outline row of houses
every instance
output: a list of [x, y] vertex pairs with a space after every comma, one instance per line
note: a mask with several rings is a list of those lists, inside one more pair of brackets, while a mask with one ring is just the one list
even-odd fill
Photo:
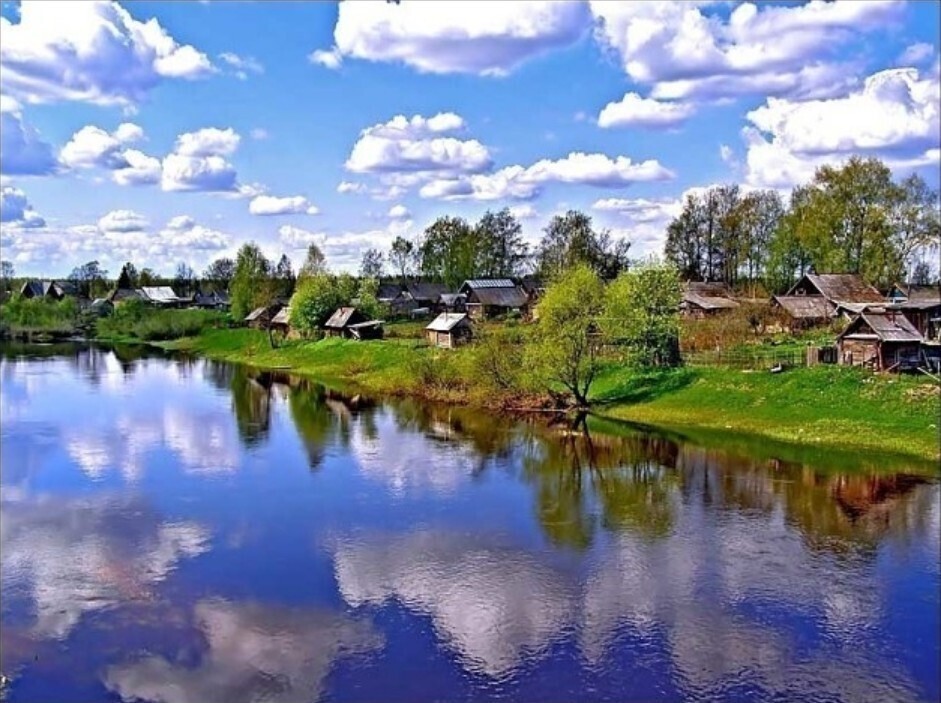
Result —
[[379, 302], [386, 306], [392, 315], [417, 317], [443, 313], [466, 313], [473, 319], [484, 319], [511, 313], [529, 314], [544, 289], [541, 280], [531, 277], [516, 279], [507, 278], [491, 279], [471, 279], [464, 281], [456, 291], [443, 284], [430, 282], [381, 283], [377, 295]]
[[74, 282], [58, 280], [26, 280], [19, 290], [20, 296], [27, 299], [42, 298], [59, 301], [67, 297], [73, 297], [92, 309], [98, 311], [107, 310], [131, 300], [139, 300], [154, 307], [171, 308], [196, 307], [210, 309], [227, 309], [229, 305], [229, 296], [225, 293], [213, 291], [206, 293], [198, 292], [192, 296], [180, 296], [169, 286], [145, 286], [138, 288], [115, 288], [104, 297], [95, 299], [91, 301], [83, 300], [78, 288]]

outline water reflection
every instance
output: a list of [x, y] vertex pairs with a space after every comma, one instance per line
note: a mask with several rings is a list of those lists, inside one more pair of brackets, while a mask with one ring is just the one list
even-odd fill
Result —
[[[797, 456], [777, 447], [753, 449], [704, 443], [585, 418], [557, 421], [496, 419], [481, 411], [402, 401], [380, 403], [330, 390], [304, 379], [199, 360], [153, 357], [139, 350], [66, 350], [27, 360], [22, 350], [0, 354], [0, 536], [4, 673], [18, 666], [10, 699], [192, 701], [378, 699], [402, 678], [403, 661], [421, 651], [430, 673], [410, 680], [412, 699], [732, 699], [937, 700], [941, 497], [935, 468], [896, 458], [842, 458]], [[862, 462], [886, 464], [878, 474]]]

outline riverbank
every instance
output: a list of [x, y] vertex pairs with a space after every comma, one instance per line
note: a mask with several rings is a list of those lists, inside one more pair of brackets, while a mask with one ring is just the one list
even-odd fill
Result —
[[[644, 372], [612, 365], [599, 376], [591, 394], [594, 412], [603, 417], [676, 429], [731, 432], [809, 446], [885, 452], [931, 460], [939, 459], [939, 415], [941, 411], [941, 388], [928, 377], [878, 375], [834, 365], [794, 369], [783, 373], [747, 372], [721, 368], [684, 368], [664, 371]], [[441, 384], [429, 383], [425, 375], [434, 358], [446, 358], [450, 368], [460, 368], [469, 351], [441, 352], [421, 347], [412, 338], [363, 343], [332, 339], [309, 343], [293, 342], [272, 350], [264, 333], [249, 329], [208, 330], [202, 335], [159, 344], [162, 348], [198, 354], [209, 358], [251, 365], [263, 369], [283, 368], [336, 386], [353, 387], [373, 394], [418, 396], [429, 400], [513, 409], [550, 407], [551, 399], [546, 395], [504, 392], [460, 377]]]

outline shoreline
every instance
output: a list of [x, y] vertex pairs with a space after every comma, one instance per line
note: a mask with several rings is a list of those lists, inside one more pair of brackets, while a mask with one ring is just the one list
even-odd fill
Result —
[[[611, 366], [600, 375], [593, 391], [589, 414], [600, 419], [687, 433], [726, 433], [787, 444], [809, 451], [871, 452], [933, 462], [941, 460], [941, 387], [927, 379], [867, 374], [857, 370], [833, 366], [793, 369], [782, 374], [748, 373], [729, 369], [684, 367], [672, 370], [645, 372]], [[280, 371], [299, 375], [339, 390], [355, 390], [367, 395], [416, 398], [427, 402], [446, 403], [520, 415], [541, 412], [572, 413], [579, 409], [555, 405], [548, 394], [505, 392], [469, 385], [426, 387], [412, 377], [416, 360], [432, 351], [404, 341], [358, 342], [334, 339], [291, 344], [271, 350], [265, 336], [252, 330], [229, 329], [167, 342], [145, 343], [167, 351], [187, 353], [214, 360], [243, 364], [265, 371]], [[454, 351], [439, 352], [454, 357]]]

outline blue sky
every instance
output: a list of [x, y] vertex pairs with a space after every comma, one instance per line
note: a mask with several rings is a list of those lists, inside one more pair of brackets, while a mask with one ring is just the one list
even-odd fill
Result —
[[285, 252], [299, 264], [308, 242], [317, 242], [335, 269], [355, 270], [365, 247], [385, 249], [397, 234], [415, 235], [440, 214], [476, 217], [489, 208], [513, 207], [533, 243], [551, 215], [572, 207], [585, 210], [617, 236], [631, 238], [635, 255], [660, 252], [665, 226], [688, 190], [735, 180], [748, 188], [788, 189], [809, 178], [818, 164], [845, 160], [852, 153], [880, 156], [901, 176], [916, 169], [937, 187], [939, 166], [939, 4], [932, 2], [802, 2], [750, 4], [718, 2], [427, 2], [375, 3], [185, 2], [85, 3], [2, 3], [0, 34], [0, 175], [3, 191], [0, 251], [21, 273], [62, 275], [91, 258], [116, 272], [125, 259], [169, 273], [182, 260], [198, 270], [252, 238], [273, 258]]

